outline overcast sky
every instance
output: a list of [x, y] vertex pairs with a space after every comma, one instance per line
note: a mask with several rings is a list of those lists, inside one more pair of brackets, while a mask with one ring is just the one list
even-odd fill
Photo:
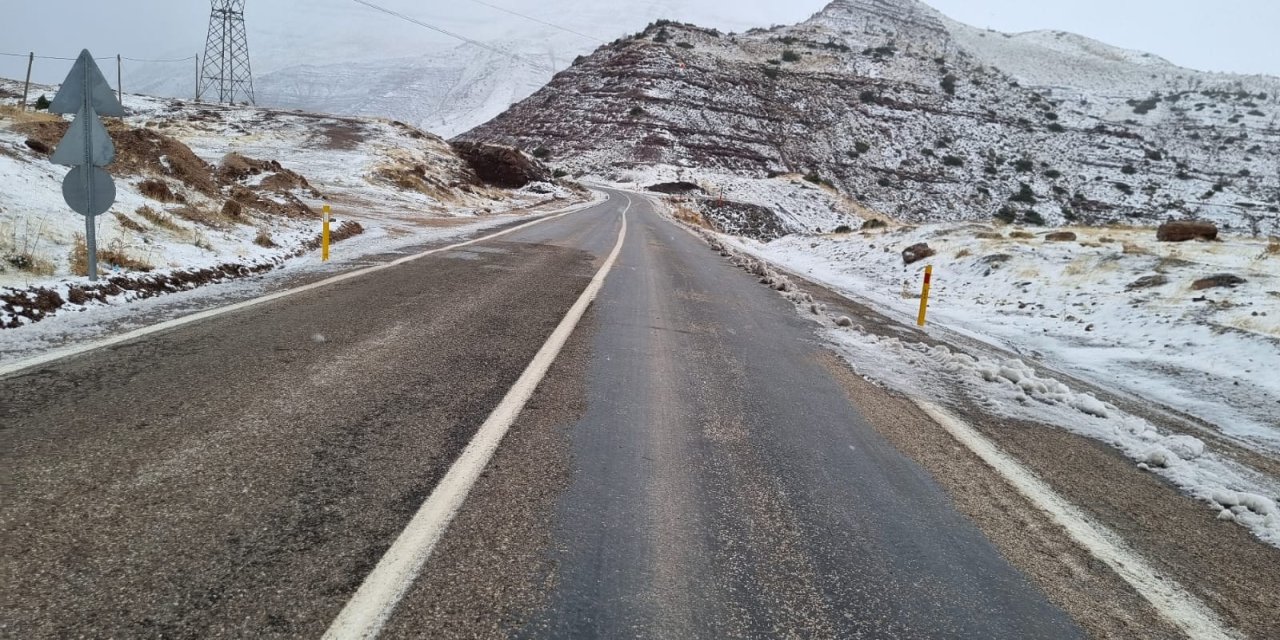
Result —
[[[929, 3], [953, 18], [977, 26], [1012, 32], [1040, 29], [1057, 29], [1079, 33], [1111, 44], [1154, 53], [1183, 66], [1204, 70], [1280, 74], [1280, 0], [933, 0]], [[6, 0], [6, 27], [0, 39], [0, 52], [71, 56], [87, 46], [102, 58], [117, 53], [140, 58], [186, 57], [203, 51], [209, 3], [199, 0]], [[378, 13], [349, 0], [248, 0], [249, 37], [256, 70], [341, 59], [417, 55], [454, 42], [443, 36]], [[606, 39], [636, 30], [655, 17], [666, 16], [730, 30], [803, 20], [826, 4], [822, 0], [484, 0]], [[472, 37], [485, 39], [526, 32], [538, 25], [468, 0], [440, 3], [415, 0], [373, 0], [385, 6]], [[37, 61], [35, 80], [49, 82], [61, 81], [68, 63], [57, 61]], [[0, 56], [0, 75], [19, 78], [25, 71], [25, 60]]]

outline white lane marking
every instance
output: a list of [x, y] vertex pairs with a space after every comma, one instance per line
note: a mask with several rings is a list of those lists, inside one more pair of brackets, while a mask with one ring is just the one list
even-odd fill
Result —
[[510, 390], [481, 426], [471, 441], [328, 629], [323, 638], [327, 640], [370, 639], [378, 635], [400, 600], [420, 573], [427, 560], [505, 435], [560, 352], [590, 304], [600, 291], [623, 246], [626, 234], [626, 215], [633, 203], [627, 195], [628, 203], [622, 214], [622, 225], [615, 245], [603, 265]]
[[34, 367], [124, 342], [158, 332], [269, 302], [397, 266], [435, 254], [449, 251], [486, 241], [561, 217], [593, 208], [604, 203], [595, 203], [546, 216], [493, 234], [399, 258], [389, 262], [338, 275], [310, 284], [277, 292], [249, 300], [188, 315], [140, 328], [112, 337], [79, 345], [53, 350], [47, 353], [0, 366], [0, 378]]
[[1128, 548], [1121, 538], [1100, 524], [1093, 521], [1024, 466], [1000, 450], [994, 443], [958, 418], [940, 407], [921, 400], [915, 400], [916, 404], [955, 438], [1000, 474], [1019, 492], [1066, 530], [1069, 536], [1094, 556], [1106, 564], [1148, 601], [1161, 616], [1195, 639], [1226, 639], [1243, 637], [1227, 628], [1209, 607], [1171, 578], [1162, 576], [1139, 555]]

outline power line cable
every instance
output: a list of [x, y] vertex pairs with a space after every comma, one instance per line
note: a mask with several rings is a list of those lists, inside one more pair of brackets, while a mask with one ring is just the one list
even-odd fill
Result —
[[[135, 62], [155, 62], [160, 63], [183, 62], [195, 60], [198, 56], [190, 56], [185, 58], [169, 59], [146, 59], [121, 56], [122, 59]], [[71, 57], [49, 56], [35, 55], [34, 58], [38, 59], [51, 60], [74, 61], [78, 59]], [[28, 53], [24, 54], [0, 52], [0, 56], [27, 58], [32, 56]], [[94, 59], [100, 61], [107, 61], [116, 60], [115, 56], [101, 57]]]
[[486, 2], [482, 0], [471, 0], [472, 2], [506, 13], [569, 33], [575, 35], [595, 41], [604, 44], [608, 42], [606, 40], [565, 27], [530, 16]]
[[536, 70], [546, 72], [555, 72], [549, 66], [499, 48], [458, 34], [384, 7], [372, 3], [365, 0], [353, 0], [354, 2], [445, 35], [528, 65]]

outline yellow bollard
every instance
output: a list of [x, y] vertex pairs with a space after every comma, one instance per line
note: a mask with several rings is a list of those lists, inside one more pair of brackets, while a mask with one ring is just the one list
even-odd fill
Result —
[[322, 261], [328, 261], [330, 253], [330, 216], [331, 208], [326, 203], [323, 207], [322, 247]]
[[932, 276], [932, 266], [928, 265], [925, 269], [924, 282], [918, 318], [918, 326], [924, 327], [926, 323], [926, 316]]

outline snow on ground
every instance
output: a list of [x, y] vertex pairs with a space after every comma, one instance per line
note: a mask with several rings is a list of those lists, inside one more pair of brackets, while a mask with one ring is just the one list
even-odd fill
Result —
[[842, 356], [861, 374], [918, 398], [935, 397], [941, 392], [953, 401], [968, 400], [995, 415], [1052, 425], [1106, 443], [1136, 462], [1139, 467], [1161, 475], [1186, 493], [1219, 509], [1221, 519], [1232, 519], [1247, 527], [1264, 541], [1280, 548], [1280, 513], [1272, 496], [1280, 496], [1280, 482], [1207, 448], [1204, 441], [1188, 435], [1164, 433], [1142, 418], [1130, 415], [1088, 393], [1077, 392], [1055, 379], [1042, 376], [1018, 358], [1003, 360], [954, 352], [942, 345], [930, 347], [918, 342], [878, 336], [855, 329], [836, 327], [822, 332]]
[[806, 181], [799, 175], [785, 175], [769, 180], [752, 179], [721, 171], [682, 168], [669, 165], [646, 165], [628, 169], [586, 176], [584, 180], [608, 185], [617, 188], [644, 191], [652, 185], [686, 181], [700, 186], [706, 199], [723, 198], [728, 201], [743, 202], [764, 206], [771, 209], [785, 228], [792, 232], [814, 232], [831, 231], [842, 225], [858, 226], [863, 221], [855, 211], [865, 211], [849, 200], [839, 196], [834, 189]]
[[[1280, 481], [1216, 451], [1199, 438], [1160, 430], [1144, 418], [1127, 413], [1087, 392], [1079, 391], [1017, 359], [982, 350], [980, 342], [968, 353], [866, 330], [848, 317], [833, 317], [768, 265], [779, 266], [832, 286], [906, 321], [914, 315], [919, 301], [892, 291], [899, 273], [916, 271], [915, 267], [904, 269], [893, 238], [906, 242], [969, 230], [973, 228], [936, 225], [927, 230], [903, 230], [870, 236], [792, 237], [766, 245], [716, 233], [714, 246], [731, 249], [738, 264], [770, 281], [798, 306], [798, 312], [823, 324], [822, 334], [858, 373], [910, 395], [951, 404], [970, 403], [993, 415], [1051, 425], [1098, 440], [1116, 448], [1142, 468], [1157, 473], [1187, 493], [1219, 510], [1219, 519], [1237, 521], [1267, 543], [1280, 547]], [[1029, 334], [1036, 329], [1020, 322], [1048, 315], [993, 309], [1001, 295], [1029, 299], [1017, 282], [1002, 288], [994, 283], [1033, 276], [1028, 272], [1039, 269], [1044, 257], [1010, 258], [999, 270], [1012, 276], [978, 275], [987, 282], [975, 284], [973, 277], [937, 287], [930, 335], [945, 335], [950, 327], [998, 343], [993, 326], [1009, 331], [1019, 326]], [[1275, 422], [1227, 432], [1257, 447], [1272, 448], [1278, 442]], [[1089, 313], [1090, 324], [1105, 328], [1109, 314], [1070, 307], [1079, 314]], [[1071, 305], [1078, 292], [1072, 286], [1057, 287], [1068, 293], [1057, 303]], [[1255, 351], [1253, 358], [1276, 366], [1280, 359]], [[1142, 306], [1125, 308], [1126, 315], [1142, 317]], [[1062, 348], [1061, 357], [1079, 356], [1068, 347]], [[1275, 393], [1269, 379], [1260, 393]], [[850, 250], [851, 243], [867, 248], [862, 253]], [[1050, 300], [1049, 291], [1041, 290], [1038, 300]], [[1159, 324], [1155, 317], [1145, 316], [1147, 324]], [[1055, 366], [1072, 363], [1048, 358]], [[983, 319], [975, 309], [989, 307]], [[941, 264], [942, 253], [929, 263]], [[888, 278], [876, 278], [880, 272], [890, 272]], [[891, 255], [895, 265], [878, 255]], [[961, 269], [935, 270], [947, 274]], [[975, 302], [988, 295], [987, 303]]]
[[[501, 213], [573, 202], [580, 197], [559, 185], [535, 183], [514, 192], [475, 185], [468, 168], [441, 139], [398, 122], [367, 118], [345, 118], [235, 106], [220, 106], [128, 95], [124, 99], [133, 160], [159, 154], [151, 167], [121, 167], [122, 151], [107, 169], [114, 174], [118, 197], [110, 213], [96, 218], [103, 278], [129, 272], [166, 277], [178, 272], [210, 269], [229, 263], [270, 268], [299, 262], [291, 258], [320, 235], [320, 205], [332, 204], [336, 230], [343, 222], [358, 221], [365, 233], [341, 242], [341, 253], [375, 253], [509, 220]], [[71, 287], [84, 281], [73, 275], [75, 247], [85, 234], [84, 219], [64, 204], [60, 187], [67, 168], [49, 164], [46, 154], [30, 146], [34, 128], [59, 126], [66, 117], [15, 110], [20, 85], [0, 79], [0, 281], [0, 293], [49, 287], [68, 299]], [[240, 154], [252, 163], [246, 171], [226, 176], [229, 154]], [[152, 150], [151, 131], [176, 140], [185, 158], [176, 157], [163, 141]], [[17, 310], [0, 311], [0, 326], [30, 322]], [[248, 198], [260, 203], [228, 216], [223, 205]], [[143, 186], [145, 181], [161, 183], [174, 197], [158, 197]], [[31, 96], [54, 95], [57, 87], [35, 87]], [[106, 249], [115, 251], [115, 261], [102, 257]], [[126, 292], [119, 301], [137, 298]], [[471, 220], [482, 224], [458, 227]]]
[[[937, 224], [839, 235], [815, 236], [795, 235], [767, 244], [742, 239], [736, 242], [750, 252], [907, 319], [915, 318], [923, 265], [933, 264], [935, 281], [930, 306], [931, 323], [1013, 350], [1076, 376], [1178, 409], [1212, 424], [1227, 436], [1250, 446], [1280, 453], [1280, 377], [1272, 374], [1280, 364], [1280, 254], [1267, 242], [1231, 237], [1222, 242], [1157, 243], [1150, 228], [1074, 228], [1078, 242], [1047, 242], [1041, 229], [1014, 231], [976, 225]], [[1236, 288], [1191, 289], [1196, 279], [1228, 273], [1247, 280]], [[904, 267], [901, 250], [923, 241], [937, 252], [936, 257]], [[1130, 288], [1144, 277], [1154, 287]]]

